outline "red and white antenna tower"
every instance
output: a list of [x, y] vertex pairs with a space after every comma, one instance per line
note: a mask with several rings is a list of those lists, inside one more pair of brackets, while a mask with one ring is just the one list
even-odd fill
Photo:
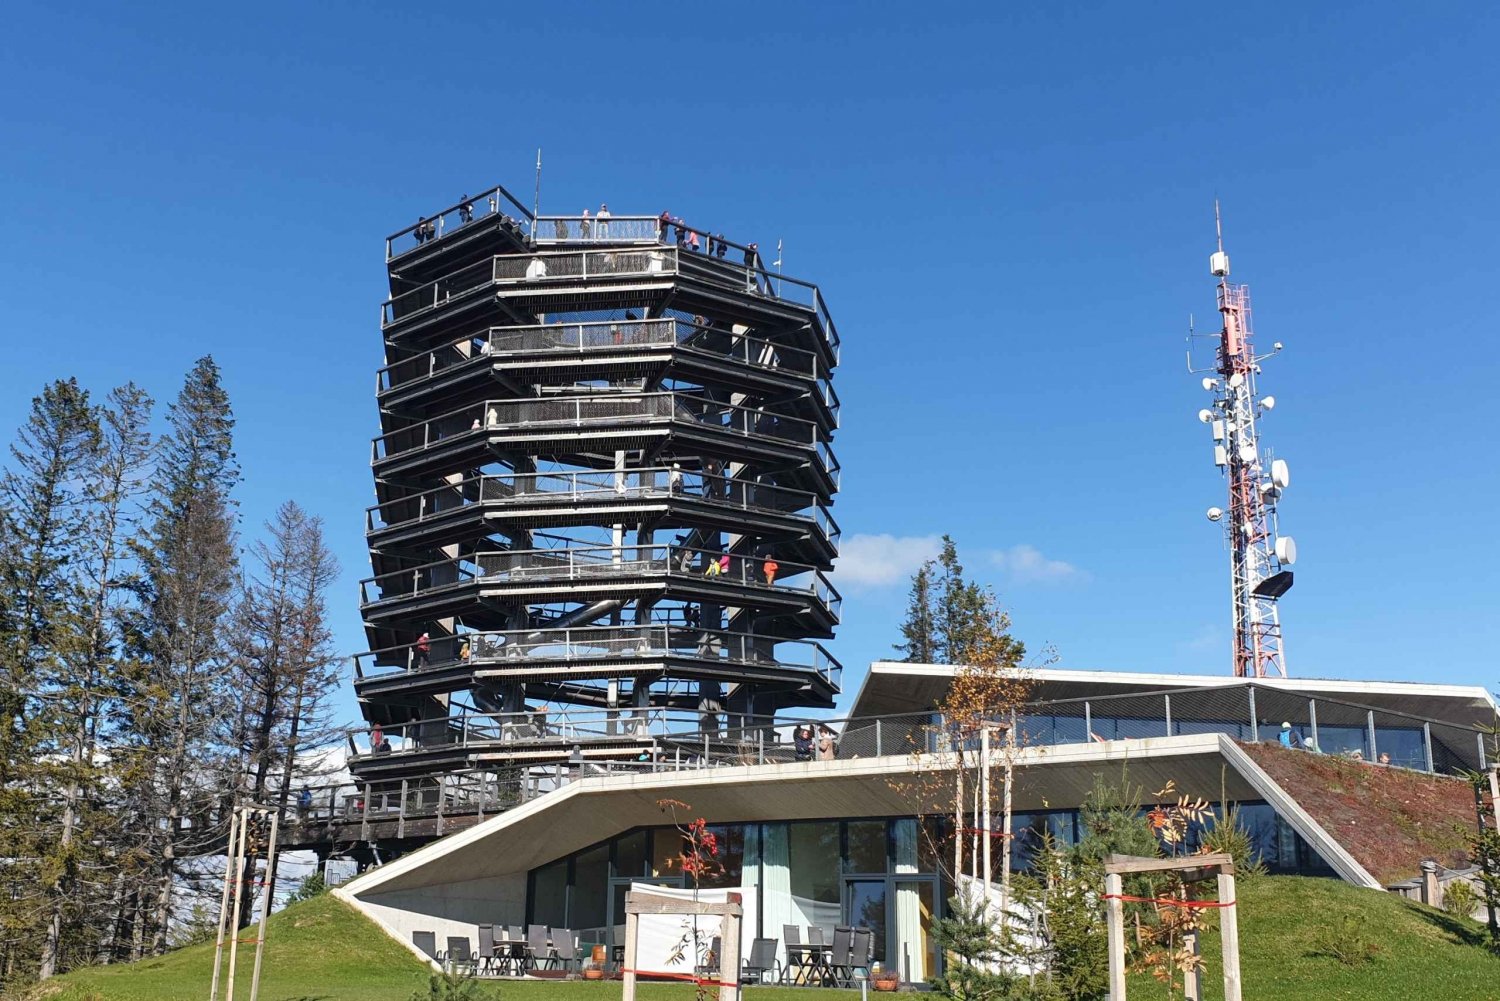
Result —
[[[1289, 484], [1289, 466], [1258, 443], [1257, 419], [1275, 407], [1274, 396], [1256, 397], [1256, 384], [1261, 362], [1283, 348], [1278, 341], [1267, 356], [1254, 354], [1248, 286], [1229, 283], [1229, 259], [1223, 248], [1218, 202], [1214, 202], [1218, 248], [1209, 261], [1211, 273], [1218, 278], [1218, 308], [1223, 318], [1214, 367], [1194, 370], [1189, 350], [1189, 371], [1216, 373], [1202, 378], [1203, 389], [1214, 394], [1213, 406], [1199, 411], [1199, 419], [1210, 427], [1214, 441], [1214, 461], [1228, 479], [1229, 501], [1226, 534], [1230, 551], [1233, 628], [1232, 649], [1233, 674], [1238, 677], [1286, 676], [1287, 670], [1277, 602], [1292, 585], [1296, 546], [1292, 537], [1279, 534], [1276, 505]], [[1226, 517], [1224, 510], [1211, 506], [1206, 515], [1215, 523]]]

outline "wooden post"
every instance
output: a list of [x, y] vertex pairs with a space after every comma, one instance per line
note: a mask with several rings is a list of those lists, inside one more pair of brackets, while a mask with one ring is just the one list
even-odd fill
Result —
[[[722, 955], [719, 959], [719, 1001], [739, 1001], [740, 993], [741, 937], [740, 918], [731, 912], [724, 915], [720, 934]], [[731, 902], [736, 902], [740, 896], [736, 894], [731, 894], [729, 898]]]
[[1240, 970], [1240, 954], [1238, 938], [1236, 880], [1232, 871], [1228, 872], [1221, 871], [1217, 878], [1219, 903], [1229, 905], [1219, 908], [1221, 931], [1224, 992], [1224, 1001], [1242, 1001]]
[[[991, 887], [992, 861], [992, 841], [991, 830], [992, 822], [991, 799], [991, 738], [990, 727], [987, 720], [981, 730], [980, 768], [981, 772], [979, 782], [982, 805], [979, 819], [983, 840], [981, 847], [982, 885], [986, 907]], [[1000, 921], [1004, 921], [1004, 915], [1000, 915]]]
[[[1202, 1001], [1201, 971], [1196, 966], [1184, 971], [1184, 1001]], [[1189, 931], [1184, 934], [1184, 950], [1189, 956], [1196, 957], [1200, 955], [1199, 933], [1195, 931]]]
[[1500, 830], [1500, 764], [1491, 767], [1489, 771], [1489, 783], [1496, 830]]
[[1123, 892], [1123, 877], [1116, 873], [1108, 873], [1105, 878], [1105, 889], [1107, 898], [1107, 938], [1109, 965], [1109, 1001], [1126, 1001], [1125, 954], [1123, 915], [1123, 901], [1119, 898]]
[[625, 919], [626, 923], [624, 950], [623, 988], [622, 1001], [636, 1001], [636, 975], [635, 970], [637, 950], [639, 914], [627, 907]]
[[237, 900], [234, 890], [236, 873], [235, 865], [238, 854], [239, 816], [237, 811], [231, 814], [226, 851], [226, 872], [222, 891], [216, 942], [214, 969], [211, 984], [210, 1001], [217, 1001], [225, 935], [225, 924], [227, 919], [231, 935], [236, 929], [236, 923], [231, 916], [231, 899]]
[[275, 887], [271, 878], [275, 872], [279, 827], [279, 817], [274, 811], [257, 811], [264, 815], [268, 815], [270, 824], [265, 867], [265, 876], [260, 913], [259, 929], [256, 942], [249, 1001], [257, 1001], [263, 960], [268, 933], [268, 928]]

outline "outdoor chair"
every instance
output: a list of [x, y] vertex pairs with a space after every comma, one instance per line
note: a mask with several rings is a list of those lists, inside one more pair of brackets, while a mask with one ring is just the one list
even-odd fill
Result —
[[809, 972], [808, 979], [816, 977], [819, 983], [826, 985], [831, 977], [832, 971], [830, 967], [828, 950], [823, 929], [818, 926], [809, 926], [807, 939]]
[[802, 983], [807, 973], [808, 951], [800, 942], [800, 928], [793, 924], [784, 924], [783, 929], [786, 946], [787, 964], [783, 972], [783, 983]]
[[830, 962], [834, 982], [836, 986], [847, 987], [852, 985], [851, 963], [853, 930], [850, 926], [837, 926], [834, 931]]
[[712, 936], [708, 952], [705, 956], [703, 962], [695, 966], [695, 974], [700, 977], [713, 977], [719, 973], [722, 944], [721, 936]]
[[471, 951], [470, 941], [467, 936], [448, 936], [446, 940], [447, 946], [444, 965], [447, 970], [456, 974], [460, 974], [473, 969], [475, 965], [474, 957]]
[[772, 982], [779, 978], [781, 971], [781, 965], [777, 956], [778, 940], [774, 938], [755, 938], [752, 943], [750, 955], [745, 962], [741, 979], [742, 984], [762, 984], [767, 973], [773, 974]]
[[575, 935], [571, 929], [552, 929], [552, 941], [553, 957], [559, 968], [566, 972], [577, 972], [579, 957], [577, 950]]
[[494, 926], [490, 924], [479, 924], [478, 929], [478, 946], [476, 960], [477, 969], [481, 975], [488, 972], [492, 972], [496, 962], [496, 943]]
[[870, 978], [873, 947], [873, 931], [867, 927], [857, 927], [853, 932], [849, 969], [851, 979], [855, 978], [867, 980]]
[[522, 926], [503, 926], [504, 941], [499, 964], [502, 971], [508, 971], [511, 975], [520, 976], [525, 972], [526, 953]]
[[540, 969], [551, 962], [551, 957], [547, 926], [535, 925], [528, 925], [526, 931], [526, 946], [529, 953], [530, 966], [535, 969]]
[[424, 954], [430, 958], [435, 960], [439, 958], [436, 942], [436, 934], [432, 931], [412, 931], [412, 944]]

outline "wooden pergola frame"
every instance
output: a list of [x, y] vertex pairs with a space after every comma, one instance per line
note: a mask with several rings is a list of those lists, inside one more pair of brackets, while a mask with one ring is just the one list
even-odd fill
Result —
[[[1111, 854], [1105, 858], [1105, 897], [1107, 905], [1107, 936], [1109, 955], [1109, 1001], [1126, 1001], [1123, 876], [1127, 874], [1179, 872], [1185, 882], [1191, 883], [1217, 877], [1222, 949], [1224, 1001], [1242, 1001], [1240, 971], [1234, 862], [1228, 853], [1213, 853], [1177, 858], [1151, 858]], [[1201, 1001], [1201, 991], [1197, 971], [1192, 971], [1184, 977], [1184, 997], [1190, 1001]], [[1196, 934], [1191, 947], [1196, 951]]]
[[657, 914], [717, 915], [723, 918], [720, 934], [722, 954], [719, 958], [719, 1001], [739, 1001], [740, 939], [743, 910], [741, 894], [730, 892], [725, 903], [714, 903], [682, 899], [630, 889], [625, 896], [625, 935], [623, 965], [623, 988], [622, 1001], [636, 1001], [636, 967], [640, 914]]

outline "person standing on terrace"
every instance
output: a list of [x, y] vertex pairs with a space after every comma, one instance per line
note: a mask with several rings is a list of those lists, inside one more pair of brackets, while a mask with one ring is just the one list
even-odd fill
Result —
[[429, 662], [431, 646], [429, 633], [424, 631], [418, 638], [414, 645], [415, 659], [415, 669], [425, 668]]
[[688, 235], [688, 245], [691, 251], [696, 253], [700, 251], [700, 245], [699, 234], [695, 231], [690, 231]]
[[591, 224], [589, 211], [586, 207], [581, 214], [581, 220], [579, 224], [581, 237], [584, 240], [588, 240], [591, 235]]
[[606, 204], [602, 203], [596, 216], [597, 228], [599, 239], [604, 240], [608, 239], [609, 235], [609, 222], [611, 215]]
[[664, 210], [659, 217], [658, 230], [658, 241], [664, 243], [668, 242], [668, 231], [672, 225], [672, 218], [668, 210]]
[[473, 221], [473, 204], [466, 192], [462, 197], [459, 209], [460, 218], [462, 223], [468, 223]]
[[720, 260], [725, 257], [727, 249], [727, 244], [724, 235], [721, 233], [717, 235], [718, 246], [717, 247], [716, 255]]

